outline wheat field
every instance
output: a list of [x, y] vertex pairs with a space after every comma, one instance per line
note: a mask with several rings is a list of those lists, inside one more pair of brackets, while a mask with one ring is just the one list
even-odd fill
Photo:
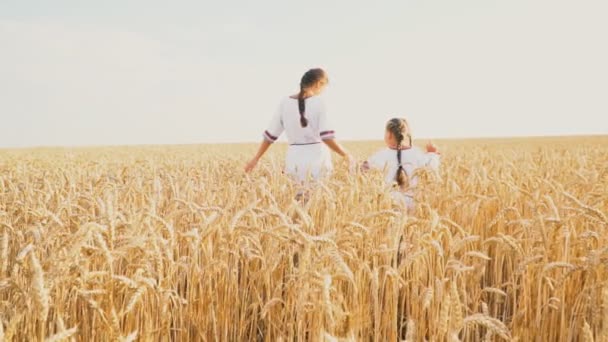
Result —
[[[256, 145], [226, 145], [151, 147], [61, 148], [0, 150], [0, 341], [504, 341], [608, 341], [608, 136], [587, 137], [436, 141], [443, 154], [440, 175], [423, 173], [415, 213], [406, 214], [393, 205], [379, 173], [352, 173], [337, 159], [335, 173], [328, 181], [311, 189], [306, 203], [293, 200], [299, 188], [280, 172], [286, 146], [275, 145], [252, 174], [243, 174], [244, 161], [255, 152]], [[377, 141], [344, 144], [360, 160], [381, 146]]]

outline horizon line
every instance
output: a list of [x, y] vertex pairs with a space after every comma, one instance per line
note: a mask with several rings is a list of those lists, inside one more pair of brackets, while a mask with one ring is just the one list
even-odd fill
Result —
[[[260, 143], [262, 139], [258, 140], [214, 142], [169, 143], [143, 143], [123, 144], [119, 143], [113, 144], [90, 144], [68, 145], [35, 145], [7, 147], [0, 147], [0, 151], [37, 149], [88, 148], [109, 148], [132, 147], [146, 147], [169, 146], [183, 146], [206, 145], [231, 145], [254, 144]], [[598, 133], [582, 134], [572, 133], [574, 134], [552, 135], [523, 135], [501, 136], [482, 136], [426, 137], [414, 138], [413, 141], [428, 140], [438, 141], [461, 140], [490, 140], [513, 139], [526, 139], [559, 138], [608, 137], [608, 133]], [[338, 139], [338, 141], [347, 143], [352, 142], [381, 142], [383, 139]], [[284, 141], [279, 141], [274, 144], [283, 145], [287, 143]]]

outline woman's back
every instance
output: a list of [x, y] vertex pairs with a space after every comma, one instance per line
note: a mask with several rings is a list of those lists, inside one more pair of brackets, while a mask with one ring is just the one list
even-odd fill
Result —
[[299, 145], [316, 143], [320, 143], [322, 139], [333, 138], [334, 132], [328, 127], [326, 109], [323, 99], [319, 96], [313, 96], [305, 99], [305, 116], [308, 122], [307, 127], [302, 127], [300, 120], [300, 116], [297, 99], [290, 97], [286, 97], [280, 102], [279, 107], [268, 128], [265, 133], [265, 137], [272, 141], [274, 141], [285, 131], [289, 145]]
[[335, 141], [334, 132], [328, 125], [324, 101], [318, 96], [329, 82], [326, 73], [319, 68], [309, 70], [301, 77], [299, 94], [282, 100], [268, 127], [263, 134], [264, 140], [260, 145], [256, 154], [245, 166], [245, 171], [250, 172], [257, 164], [259, 160], [285, 130], [287, 134], [287, 138], [290, 145], [287, 152], [286, 159], [285, 173], [295, 176], [300, 180], [305, 180], [310, 174], [315, 180], [331, 171], [332, 167], [331, 157], [327, 148], [328, 147], [341, 156], [350, 160], [350, 155]]

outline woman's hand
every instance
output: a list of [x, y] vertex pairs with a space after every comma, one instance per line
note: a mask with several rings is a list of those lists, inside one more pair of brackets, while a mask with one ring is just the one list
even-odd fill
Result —
[[352, 159], [347, 151], [343, 149], [341, 145], [333, 138], [331, 139], [324, 139], [323, 142], [333, 151], [348, 161]]
[[426, 151], [429, 153], [437, 153], [437, 147], [431, 142], [433, 141], [429, 141], [426, 146]]
[[352, 173], [356, 171], [357, 166], [357, 162], [356, 160], [350, 153], [346, 152], [345, 153], [343, 156], [343, 157], [347, 164], [350, 172]]
[[354, 158], [349, 154], [351, 153], [345, 152], [343, 156], [342, 156], [344, 159], [349, 165], [353, 163], [354, 162]]
[[244, 169], [245, 172], [248, 173], [253, 170], [256, 166], [258, 162], [268, 149], [270, 147], [271, 143], [265, 139], [264, 139], [260, 145], [258, 151], [254, 157], [247, 163]]
[[246, 164], [245, 169], [244, 169], [246, 173], [248, 173], [253, 170], [256, 166], [258, 162], [258, 160], [257, 158], [253, 158]]

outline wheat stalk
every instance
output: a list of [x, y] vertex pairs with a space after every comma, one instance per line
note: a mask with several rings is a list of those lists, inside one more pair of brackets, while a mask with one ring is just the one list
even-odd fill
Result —
[[510, 340], [510, 336], [509, 331], [505, 325], [499, 320], [489, 316], [482, 314], [473, 314], [465, 318], [463, 322], [465, 326], [470, 325], [479, 325], [484, 327], [491, 331], [495, 334], [506, 340]]
[[73, 327], [73, 328], [66, 330], [64, 330], [56, 334], [45, 339], [45, 342], [57, 342], [65, 340], [71, 337], [77, 333], [78, 331], [77, 327]]
[[48, 290], [45, 286], [44, 281], [44, 273], [38, 259], [34, 253], [29, 253], [30, 266], [32, 269], [32, 280], [33, 298], [37, 305], [39, 309], [38, 316], [41, 320], [45, 321], [48, 315], [49, 309], [49, 294]]
[[5, 275], [8, 269], [8, 264], [9, 242], [9, 238], [8, 233], [5, 227], [5, 229], [2, 235], [2, 239], [0, 241], [0, 256], [1, 262], [0, 271], [0, 275], [3, 276]]
[[586, 320], [584, 323], [582, 334], [583, 338], [581, 339], [585, 342], [594, 342], [593, 332], [592, 331]]

